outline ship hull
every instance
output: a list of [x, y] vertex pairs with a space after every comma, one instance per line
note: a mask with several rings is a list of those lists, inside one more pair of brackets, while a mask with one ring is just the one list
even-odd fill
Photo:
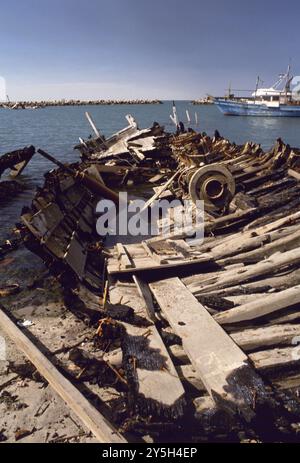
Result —
[[265, 105], [243, 103], [227, 100], [223, 100], [215, 100], [215, 104], [224, 115], [239, 116], [250, 116], [273, 117], [300, 117], [300, 106], [286, 105], [280, 105], [280, 107], [268, 107]]

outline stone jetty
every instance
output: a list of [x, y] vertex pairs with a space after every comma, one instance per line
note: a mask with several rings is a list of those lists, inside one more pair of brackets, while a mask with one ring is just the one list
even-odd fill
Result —
[[158, 104], [162, 104], [162, 101], [157, 99], [152, 100], [144, 99], [126, 100], [128, 99], [118, 100], [106, 100], [102, 99], [98, 100], [78, 100], [72, 99], [70, 100], [64, 99], [60, 100], [38, 101], [21, 101], [15, 102], [11, 101], [7, 102], [0, 102], [0, 108], [9, 109], [36, 109], [57, 106], [74, 106], [97, 105], [125, 105]]

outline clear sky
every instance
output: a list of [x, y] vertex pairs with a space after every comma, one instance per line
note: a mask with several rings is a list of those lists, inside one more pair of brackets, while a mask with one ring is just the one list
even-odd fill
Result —
[[294, 74], [300, 74], [300, 42], [299, 38], [300, 0], [286, 0], [282, 2], [274, 0], [82, 0], [0, 0], [0, 75], [6, 79], [8, 93], [11, 99], [99, 98], [135, 98], [192, 99], [206, 94], [223, 95], [230, 82], [234, 88], [253, 88], [258, 73], [267, 85], [271, 85], [280, 72], [284, 72], [291, 58]]

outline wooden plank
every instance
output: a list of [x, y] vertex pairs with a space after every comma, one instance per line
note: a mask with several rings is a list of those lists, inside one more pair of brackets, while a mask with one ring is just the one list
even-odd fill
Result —
[[300, 337], [300, 324], [286, 324], [284, 325], [276, 325], [244, 330], [231, 334], [232, 339], [246, 352], [252, 351], [256, 349], [262, 349], [282, 345], [291, 345], [293, 340], [297, 337]]
[[29, 216], [25, 214], [22, 216], [22, 220], [28, 228], [34, 235], [36, 237], [43, 242], [46, 242], [49, 237], [56, 227], [61, 223], [64, 218], [63, 214], [59, 207], [54, 203], [48, 203], [47, 206], [37, 212], [36, 214]]
[[141, 244], [145, 251], [148, 256], [152, 259], [158, 264], [165, 264], [167, 263], [166, 259], [165, 259], [158, 254], [152, 249], [150, 245], [148, 245], [144, 240]]
[[288, 175], [289, 175], [299, 181], [300, 179], [300, 173], [296, 171], [293, 169], [288, 169]]
[[155, 309], [154, 307], [152, 295], [150, 291], [149, 287], [139, 276], [135, 275], [133, 275], [133, 279], [135, 283], [139, 293], [140, 297], [144, 300], [145, 304], [145, 308], [147, 312], [147, 314], [150, 320], [155, 323], [157, 319], [155, 315]]
[[294, 232], [288, 229], [293, 227], [288, 227], [282, 234], [283, 237], [267, 244], [261, 243], [261, 247], [230, 257], [222, 258], [216, 262], [221, 265], [226, 265], [243, 262], [244, 264], [250, 263], [254, 263], [264, 259], [277, 252], [285, 252], [291, 249], [297, 248], [300, 243], [300, 228]]
[[185, 392], [173, 363], [161, 338], [155, 326], [153, 325], [146, 329], [142, 330], [143, 334], [141, 334], [141, 328], [135, 326], [130, 324], [123, 323], [126, 328], [127, 333], [134, 338], [139, 338], [147, 333], [148, 348], [142, 353], [146, 356], [150, 357], [152, 352], [156, 357], [159, 354], [164, 361], [164, 368], [160, 369], [147, 369], [139, 367], [139, 362], [137, 362], [136, 371], [139, 387], [138, 392], [145, 400], [154, 401], [161, 407], [165, 409], [179, 407], [179, 414], [182, 414], [181, 410], [183, 405]]
[[[120, 261], [115, 258], [117, 257], [112, 257], [108, 259], [108, 263], [107, 270], [109, 274], [136, 273], [164, 268], [177, 268], [189, 266], [189, 265], [201, 264], [206, 268], [208, 264], [213, 264], [211, 257], [207, 254], [199, 254], [197, 251], [193, 253], [191, 250], [190, 258], [185, 258], [181, 255], [176, 255], [176, 251], [171, 255], [162, 254], [161, 256], [149, 250], [150, 246], [147, 245], [147, 250], [141, 242], [140, 244], [126, 246], [126, 252], [128, 260], [123, 262], [128, 266], [122, 265], [120, 267]], [[119, 250], [119, 255], [120, 257], [124, 255], [123, 245], [120, 245]], [[201, 271], [200, 265], [199, 266], [197, 271]], [[131, 267], [129, 267], [129, 262], [131, 262]], [[152, 258], [155, 257], [156, 261]]]
[[161, 236], [154, 237], [148, 240], [148, 241], [152, 243], [157, 242], [164, 240], [171, 239], [186, 239], [190, 238], [196, 233], [205, 231], [206, 236], [215, 229], [220, 227], [220, 228], [233, 222], [237, 222], [241, 220], [250, 219], [259, 215], [257, 208], [253, 208], [248, 210], [239, 210], [231, 214], [226, 215], [212, 220], [206, 220], [204, 224], [197, 225], [194, 227], [186, 227], [179, 231], [170, 232], [169, 234], [165, 234], [163, 237]]
[[211, 252], [215, 260], [222, 259], [238, 255], [242, 255], [247, 252], [255, 250], [265, 244], [273, 242], [291, 234], [294, 231], [300, 228], [299, 224], [294, 225], [290, 225], [284, 228], [280, 228], [264, 234], [257, 234], [257, 232], [251, 232], [238, 233], [231, 235], [231, 239], [225, 238], [215, 245], [211, 243]]
[[11, 320], [0, 308], [0, 328], [14, 341], [17, 346], [35, 366], [39, 372], [49, 383], [53, 388], [88, 428], [89, 428], [101, 443], [126, 443], [126, 440], [92, 405], [79, 391], [76, 387], [67, 380], [45, 356], [25, 335]]
[[[151, 355], [154, 361], [158, 358], [163, 362], [164, 368], [141, 368], [137, 358], [136, 371], [138, 386], [138, 395], [142, 398], [145, 403], [145, 408], [156, 406], [156, 412], [164, 414], [165, 411], [172, 410], [175, 416], [183, 413], [184, 398], [185, 392], [174, 365], [155, 325], [147, 327], [143, 326], [135, 326], [127, 323], [123, 323], [129, 336], [131, 336], [132, 340], [131, 344], [136, 346], [137, 352], [137, 356], [143, 356], [147, 358], [147, 363], [151, 364]], [[136, 315], [142, 317], [146, 317], [146, 300], [139, 295], [137, 288], [134, 284], [129, 284], [123, 285], [119, 284], [110, 288], [110, 299], [111, 303], [118, 303], [127, 304], [134, 309]], [[147, 340], [147, 350], [145, 347], [141, 340]], [[139, 349], [139, 345], [144, 348], [141, 352]]]
[[236, 323], [238, 322], [256, 319], [282, 309], [300, 303], [300, 285], [299, 285], [277, 293], [270, 294], [251, 302], [215, 315], [214, 318], [218, 323], [222, 325]]
[[83, 245], [79, 242], [77, 237], [76, 232], [73, 232], [72, 236], [63, 258], [72, 269], [77, 275], [81, 280], [84, 275], [85, 266], [87, 258], [87, 253]]
[[96, 126], [91, 116], [88, 112], [85, 112], [85, 115], [93, 130], [96, 136], [101, 142], [106, 148], [107, 146], [106, 141], [104, 140]]
[[214, 277], [211, 279], [204, 280], [198, 292], [198, 294], [217, 289], [221, 289], [250, 281], [255, 278], [261, 277], [265, 275], [272, 274], [281, 269], [290, 267], [299, 263], [300, 261], [300, 247], [283, 253], [277, 253], [265, 260], [256, 264], [247, 266], [236, 272], [219, 272], [219, 277]]
[[121, 265], [127, 269], [133, 267], [133, 264], [129, 257], [129, 256], [126, 249], [124, 245], [120, 243], [117, 243], [116, 246], [117, 251], [118, 255], [118, 259], [120, 259], [121, 263]]
[[299, 347], [293, 346], [295, 347], [278, 348], [259, 352], [248, 355], [254, 363], [256, 368], [263, 370], [278, 369], [282, 367], [293, 366], [300, 364], [300, 351]]
[[183, 240], [167, 240], [167, 243], [173, 248], [177, 251], [177, 253], [181, 254], [182, 257], [186, 258], [190, 258], [191, 256], [191, 247]]
[[153, 204], [154, 201], [160, 198], [161, 194], [169, 188], [172, 184], [177, 176], [179, 175], [180, 171], [177, 171], [164, 185], [160, 187], [158, 191], [147, 201], [145, 205], [141, 211], [142, 212], [144, 211]]
[[253, 417], [254, 397], [265, 389], [262, 381], [251, 367], [247, 357], [210, 315], [178, 278], [174, 278], [149, 284], [150, 288], [174, 331], [182, 339], [183, 347], [199, 376], [212, 398], [221, 406], [226, 408], [232, 412], [241, 412], [246, 419]]
[[[286, 274], [281, 274], [259, 280], [249, 283], [245, 283], [218, 290], [206, 291], [201, 293], [201, 295], [213, 295], [226, 298], [232, 296], [237, 295], [257, 293], [266, 294], [267, 291], [271, 289], [277, 289], [278, 291], [286, 289], [292, 286], [296, 286], [300, 284], [300, 269], [297, 269]], [[198, 288], [203, 289], [199, 285], [201, 275], [196, 276], [182, 279], [182, 280], [197, 298]]]
[[[254, 328], [246, 329], [232, 333], [230, 333], [230, 336], [237, 345], [245, 352], [251, 352], [259, 349], [261, 350], [278, 346], [291, 346], [294, 339], [300, 336], [300, 324], [285, 324], [281, 325], [266, 326], [259, 328]], [[176, 344], [169, 347], [169, 351], [174, 358], [184, 364], [189, 363], [189, 359], [182, 346]]]
[[205, 387], [196, 370], [191, 364], [187, 364], [185, 365], [177, 366], [176, 368], [178, 373], [181, 380], [185, 382], [185, 384], [192, 387], [200, 392], [205, 393], [206, 391], [206, 387]]
[[[300, 351], [299, 346], [296, 345], [291, 347], [277, 348], [250, 353], [249, 358], [253, 363], [255, 368], [260, 372], [271, 372], [271, 370], [278, 370], [281, 368], [294, 367], [300, 365]], [[201, 392], [205, 392], [205, 388], [204, 384], [197, 374], [196, 369], [190, 364], [186, 364], [176, 367], [180, 378]], [[183, 358], [183, 349], [179, 346], [176, 350], [176, 354], [179, 358]], [[298, 386], [300, 383], [300, 375], [296, 374]], [[283, 378], [282, 382], [284, 382]]]
[[198, 271], [201, 272], [201, 265], [203, 269], [207, 269], [207, 264], [212, 264], [212, 260], [205, 257], [193, 260], [180, 260], [171, 262], [167, 264], [153, 264], [153, 260], [150, 258], [146, 259], [142, 259], [138, 261], [134, 259], [135, 267], [125, 269], [117, 267], [113, 260], [109, 259], [109, 263], [107, 269], [109, 274], [113, 275], [130, 273], [131, 274], [154, 270], [175, 268], [179, 270], [192, 265], [198, 264]]

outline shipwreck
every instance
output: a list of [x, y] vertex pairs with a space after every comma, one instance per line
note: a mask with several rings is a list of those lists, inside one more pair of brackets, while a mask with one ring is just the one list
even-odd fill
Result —
[[[181, 133], [168, 133], [158, 122], [148, 129], [140, 129], [132, 116], [127, 116], [128, 126], [107, 139], [101, 134], [91, 116], [87, 114], [95, 137], [81, 141], [75, 148], [80, 152], [81, 162], [64, 166], [40, 148], [35, 155], [43, 155], [58, 165], [45, 176], [44, 186], [38, 189], [30, 207], [23, 208], [17, 232], [27, 248], [42, 258], [47, 268], [63, 288], [66, 307], [91, 327], [93, 335], [92, 350], [82, 348], [70, 349], [69, 362], [81, 369], [76, 382], [96, 382], [99, 388], [104, 387], [104, 380], [117, 391], [117, 398], [110, 401], [108, 414], [91, 401], [45, 358], [34, 344], [14, 324], [3, 309], [0, 315], [0, 325], [25, 353], [35, 367], [101, 442], [122, 442], [145, 439], [149, 434], [155, 443], [165, 438], [172, 440], [201, 441], [202, 436], [246, 432], [258, 441], [279, 440], [296, 439], [294, 424], [300, 412], [298, 395], [300, 358], [297, 354], [297, 341], [300, 335], [300, 183], [300, 151], [278, 139], [273, 148], [266, 152], [257, 144], [250, 142], [239, 146], [224, 138], [216, 131], [213, 137], [190, 129]], [[130, 191], [131, 186], [139, 188], [149, 209], [158, 198], [190, 199], [195, 208], [197, 201], [204, 201], [204, 241], [190, 241], [193, 230], [179, 228], [174, 210], [159, 219], [159, 235], [130, 243], [118, 242], [112, 247], [96, 233], [96, 204], [102, 197], [118, 203], [118, 191]], [[13, 161], [20, 170], [35, 152], [31, 149]], [[3, 161], [4, 168], [11, 167], [10, 156]]]

